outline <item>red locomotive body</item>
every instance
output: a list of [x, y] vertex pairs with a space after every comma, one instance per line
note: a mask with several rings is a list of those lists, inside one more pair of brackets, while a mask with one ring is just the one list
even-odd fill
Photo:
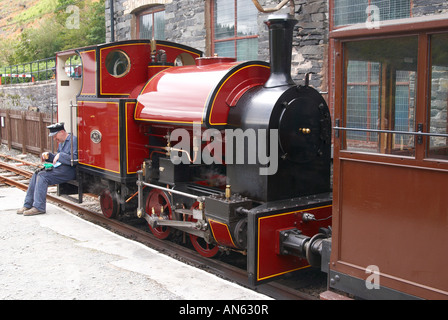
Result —
[[77, 100], [78, 121], [79, 157], [80, 171], [93, 173], [98, 176], [103, 176], [112, 181], [120, 183], [135, 181], [137, 172], [140, 168], [144, 158], [149, 156], [148, 150], [144, 147], [147, 140], [142, 130], [133, 119], [136, 102], [135, 98], [154, 70], [161, 66], [151, 64], [151, 52], [155, 50], [163, 51], [173, 62], [176, 58], [193, 60], [201, 55], [199, 51], [183, 46], [166, 42], [160, 43], [152, 50], [150, 41], [128, 41], [117, 44], [109, 44], [86, 48], [78, 50], [82, 63], [83, 82]]
[[[260, 61], [237, 62], [232, 58], [213, 57], [205, 58], [196, 49], [165, 41], [127, 41], [83, 48], [76, 51], [82, 59], [82, 83], [76, 93], [71, 82], [59, 88], [59, 97], [76, 99], [78, 147], [78, 178], [80, 191], [100, 194], [100, 201], [104, 215], [111, 218], [131, 211], [146, 219], [151, 230], [156, 237], [163, 239], [185, 231], [196, 250], [204, 256], [213, 257], [220, 251], [232, 250], [247, 253], [249, 278], [253, 284], [270, 280], [282, 274], [309, 266], [307, 259], [314, 255], [322, 238], [329, 237], [331, 221], [331, 197], [329, 180], [331, 135], [329, 111], [324, 99], [308, 85], [297, 87], [290, 77], [291, 41], [295, 20], [286, 15], [272, 18], [268, 24], [271, 38], [283, 45], [272, 45], [271, 64]], [[60, 53], [60, 60], [68, 53]]]
[[[223, 58], [200, 58], [197, 66], [188, 66], [180, 68], [165, 69], [153, 77], [145, 86], [138, 98], [135, 114], [136, 120], [160, 123], [168, 123], [178, 125], [191, 125], [195, 123], [205, 127], [226, 126], [229, 109], [235, 106], [239, 98], [250, 88], [264, 84], [269, 77], [269, 66], [263, 62], [238, 63], [234, 61], [223, 62]], [[176, 88], [176, 95], [173, 94], [173, 88]], [[206, 64], [201, 60], [207, 60]]]
[[135, 176], [136, 172], [141, 168], [141, 164], [144, 158], [148, 156], [148, 152], [144, 147], [146, 140], [133, 120], [133, 114], [135, 106], [135, 101], [123, 99], [112, 101], [97, 101], [89, 99], [84, 100], [78, 99], [78, 117], [83, 120], [78, 123], [79, 162], [82, 166], [94, 170], [101, 170], [107, 175], [125, 178], [131, 175]]

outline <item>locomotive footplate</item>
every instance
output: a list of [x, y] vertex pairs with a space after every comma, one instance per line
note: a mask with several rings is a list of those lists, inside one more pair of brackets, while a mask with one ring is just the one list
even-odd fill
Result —
[[277, 277], [287, 273], [309, 267], [310, 265], [305, 251], [310, 252], [306, 248], [302, 254], [297, 250], [289, 250], [295, 246], [290, 244], [292, 239], [287, 234], [294, 236], [300, 235], [300, 239], [304, 249], [313, 244], [315, 240], [324, 238], [322, 230], [331, 230], [332, 202], [332, 193], [320, 194], [266, 203], [247, 211], [248, 221], [247, 244], [247, 268], [249, 276], [249, 284], [255, 285], [272, 280]]

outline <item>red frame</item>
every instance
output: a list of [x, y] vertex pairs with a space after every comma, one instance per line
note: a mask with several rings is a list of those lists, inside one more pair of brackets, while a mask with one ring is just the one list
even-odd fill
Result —
[[209, 219], [210, 226], [213, 236], [217, 243], [224, 246], [229, 247], [237, 248], [233, 240], [227, 224], [220, 222], [215, 220]]
[[[308, 260], [292, 255], [286, 255], [280, 254], [280, 232], [285, 230], [298, 229], [306, 236], [311, 237], [319, 233], [319, 228], [325, 228], [331, 225], [332, 205], [326, 201], [320, 203], [292, 208], [286, 211], [268, 212], [263, 212], [249, 217], [248, 243], [254, 243], [253, 252], [248, 252], [248, 259], [251, 263], [249, 267], [249, 271], [252, 275], [252, 280], [253, 284], [258, 284], [263, 282], [272, 280], [277, 277], [287, 273], [309, 267]], [[302, 220], [302, 213], [305, 212], [313, 214], [317, 220], [310, 223]], [[253, 218], [253, 235], [250, 227]]]
[[[126, 43], [122, 44], [109, 45], [101, 48], [99, 48], [99, 94], [109, 96], [128, 96], [135, 88], [139, 84], [146, 82], [148, 78], [147, 67], [151, 59], [151, 50], [148, 43]], [[105, 62], [107, 55], [114, 50], [119, 50], [124, 52], [130, 59], [130, 71], [123, 76], [119, 77], [112, 76], [106, 69]]]
[[81, 90], [80, 95], [88, 95], [97, 96], [97, 83], [96, 70], [97, 66], [96, 55], [96, 49], [89, 49], [91, 50], [79, 51], [78, 52], [81, 58], [82, 64], [82, 86]]

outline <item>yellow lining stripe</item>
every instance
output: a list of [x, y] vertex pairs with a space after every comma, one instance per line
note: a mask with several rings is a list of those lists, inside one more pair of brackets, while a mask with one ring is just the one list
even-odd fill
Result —
[[[225, 224], [212, 219], [207, 219], [210, 221], [212, 221], [218, 224], [224, 225], [228, 233], [228, 235], [231, 241], [233, 246], [236, 247], [237, 247], [234, 243], [231, 235], [227, 225]], [[210, 226], [212, 232], [213, 238], [216, 240], [217, 239], [214, 233], [213, 228], [211, 223]]]
[[137, 172], [130, 172], [129, 169], [129, 157], [128, 150], [129, 152], [129, 147], [128, 142], [129, 144], [128, 130], [128, 126], [127, 122], [128, 118], [128, 104], [134, 104], [134, 108], [136, 103], [137, 102], [126, 102], [125, 105], [125, 126], [126, 144], [126, 162], [127, 160], [126, 167], [127, 174], [133, 174]]
[[234, 75], [243, 70], [250, 67], [260, 67], [269, 68], [271, 67], [267, 66], [257, 64], [255, 65], [248, 65], [244, 67], [237, 70], [228, 77], [222, 84], [216, 93], [212, 103], [210, 112], [209, 117], [209, 124], [212, 125], [225, 125], [229, 124], [227, 122], [223, 123], [212, 123], [211, 121], [211, 117], [213, 112], [213, 108], [215, 104], [217, 96], [219, 95], [219, 93], [227, 81], [234, 76]]

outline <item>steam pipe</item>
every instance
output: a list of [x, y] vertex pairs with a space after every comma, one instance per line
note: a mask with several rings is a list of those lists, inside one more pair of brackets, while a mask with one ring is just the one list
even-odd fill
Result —
[[110, 19], [111, 27], [110, 28], [111, 32], [111, 38], [110, 42], [114, 42], [115, 40], [115, 33], [114, 26], [115, 22], [114, 15], [114, 0], [110, 0]]
[[295, 5], [294, 0], [284, 0], [276, 6], [272, 8], [266, 8], [266, 9], [261, 6], [258, 0], [252, 0], [252, 1], [256, 7], [260, 12], [267, 13], [274, 12], [279, 10], [289, 2], [290, 2], [290, 14], [293, 15], [294, 15], [295, 11]]

